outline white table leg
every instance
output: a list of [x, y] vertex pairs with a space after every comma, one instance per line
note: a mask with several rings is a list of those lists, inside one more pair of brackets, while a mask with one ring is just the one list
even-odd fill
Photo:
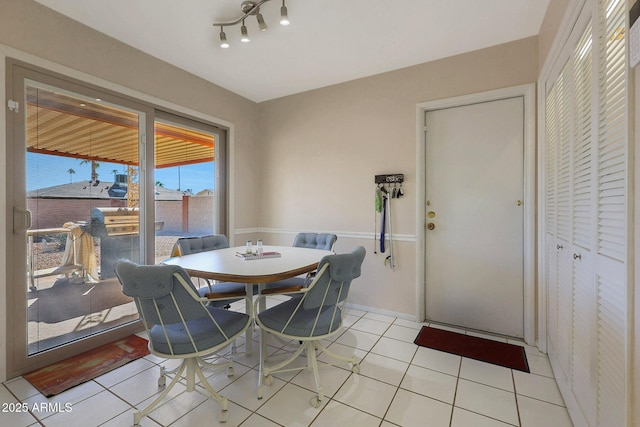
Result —
[[254, 285], [250, 283], [245, 284], [248, 297], [245, 299], [246, 305], [246, 313], [252, 316], [252, 325], [246, 330], [245, 335], [245, 341], [246, 339], [245, 348], [245, 352], [246, 356], [250, 356], [252, 352], [252, 340], [253, 332], [255, 325], [255, 313], [252, 313], [253, 287]]
[[[252, 312], [253, 308], [252, 304], [253, 288], [256, 285], [247, 283], [246, 286], [246, 293], [252, 297], [246, 299], [246, 312], [251, 314], [253, 317], [252, 327], [248, 328], [245, 334], [246, 343], [245, 346], [245, 353], [248, 357], [251, 355], [253, 346], [252, 343], [252, 338], [253, 332], [256, 326], [255, 317], [258, 314]], [[266, 309], [266, 301], [264, 297], [259, 303], [259, 311], [261, 312]], [[259, 294], [265, 287], [265, 283], [261, 283], [257, 284], [259, 288]]]

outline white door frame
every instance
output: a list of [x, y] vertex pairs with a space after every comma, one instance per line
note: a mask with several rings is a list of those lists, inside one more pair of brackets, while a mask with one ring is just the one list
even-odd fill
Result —
[[426, 160], [425, 114], [430, 111], [522, 96], [524, 101], [524, 198], [524, 228], [523, 232], [524, 274], [524, 339], [527, 344], [534, 345], [538, 340], [536, 333], [536, 288], [535, 275], [536, 253], [536, 195], [535, 191], [536, 175], [535, 163], [536, 159], [535, 138], [536, 121], [535, 106], [535, 83], [467, 95], [420, 103], [416, 107], [416, 169], [417, 173], [416, 182], [417, 189], [416, 218], [417, 242], [416, 261], [416, 311], [420, 322], [426, 318], [425, 284], [426, 280], [425, 257], [425, 235], [427, 215], [425, 174]]

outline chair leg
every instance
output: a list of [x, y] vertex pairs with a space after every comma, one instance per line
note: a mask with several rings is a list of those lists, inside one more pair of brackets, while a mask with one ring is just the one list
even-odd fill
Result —
[[303, 345], [306, 347], [307, 359], [307, 364], [308, 368], [312, 371], [316, 385], [317, 395], [312, 397], [310, 402], [313, 407], [318, 408], [321, 404], [324, 399], [323, 390], [320, 381], [318, 368], [318, 364], [316, 356], [316, 342], [307, 342]]
[[262, 399], [263, 395], [263, 385], [270, 386], [273, 382], [271, 374], [275, 372], [285, 372], [305, 369], [304, 367], [300, 367], [284, 370], [281, 369], [286, 366], [299, 357], [304, 350], [304, 345], [300, 346], [290, 357], [283, 361], [272, 366], [266, 366], [267, 352], [267, 339], [268, 333], [262, 329], [260, 331], [260, 354], [259, 377], [257, 392], [258, 396], [258, 399]]
[[[234, 374], [233, 360], [228, 359], [224, 362], [209, 362], [202, 358], [197, 358], [199, 364], [201, 368], [208, 368], [214, 370], [223, 368], [227, 368], [227, 376], [231, 378]], [[222, 358], [222, 356], [219, 357]]]
[[261, 329], [259, 342], [260, 346], [259, 353], [259, 377], [257, 391], [257, 398], [262, 400], [263, 396], [263, 392], [262, 388], [265, 383], [265, 366], [267, 345], [266, 342], [266, 332]]
[[[219, 422], [226, 422], [228, 419], [228, 400], [213, 389], [202, 372], [202, 367], [213, 368], [221, 368], [226, 367], [232, 369], [232, 361], [228, 361], [223, 363], [210, 363], [199, 357], [184, 359], [179, 366], [171, 370], [161, 367], [161, 375], [159, 381], [159, 387], [163, 387], [166, 382], [166, 375], [174, 375], [169, 384], [157, 398], [145, 408], [139, 411], [134, 413], [134, 427], [140, 426], [141, 420], [152, 412], [168, 394], [172, 389], [182, 378], [186, 378], [186, 391], [190, 392], [195, 390], [196, 382], [195, 383], [196, 376], [212, 398], [221, 405], [221, 411], [219, 415]], [[227, 371], [233, 375], [233, 371]]]
[[175, 374], [181, 368], [182, 364], [183, 363], [179, 363], [175, 368], [168, 370], [166, 367], [162, 366], [160, 368], [160, 376], [158, 382], [158, 386], [163, 388], [166, 384], [166, 376], [168, 375], [170, 376]]
[[228, 420], [228, 399], [215, 391], [211, 386], [204, 375], [200, 366], [197, 360], [193, 359], [193, 368], [201, 383], [209, 393], [213, 399], [221, 405], [221, 410], [219, 416], [219, 420], [222, 424]]
[[352, 372], [359, 373], [359, 362], [355, 356], [342, 356], [335, 353], [318, 343], [317, 345], [317, 349], [320, 350], [331, 358], [346, 362], [352, 364]]
[[165, 398], [174, 386], [178, 383], [182, 376], [182, 374], [187, 366], [186, 360], [181, 363], [179, 367], [170, 372], [175, 372], [175, 375], [170, 383], [158, 397], [146, 407], [139, 411], [134, 413], [134, 427], [140, 426], [140, 421], [156, 408], [161, 401]]

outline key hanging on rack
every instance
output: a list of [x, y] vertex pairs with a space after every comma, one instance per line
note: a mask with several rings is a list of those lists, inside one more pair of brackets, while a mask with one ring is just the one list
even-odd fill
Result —
[[[379, 240], [380, 253], [385, 253], [387, 248], [385, 242], [388, 228], [389, 243], [388, 241], [389, 254], [384, 261], [384, 265], [394, 269], [395, 267], [395, 261], [393, 247], [392, 216], [391, 200], [404, 196], [404, 192], [402, 188], [402, 184], [404, 180], [404, 174], [387, 174], [385, 175], [375, 175], [376, 191], [376, 209], [374, 221], [374, 229], [377, 229], [377, 214], [381, 213], [381, 222]], [[375, 232], [374, 234], [374, 253], [377, 254], [377, 248], [375, 240]]]

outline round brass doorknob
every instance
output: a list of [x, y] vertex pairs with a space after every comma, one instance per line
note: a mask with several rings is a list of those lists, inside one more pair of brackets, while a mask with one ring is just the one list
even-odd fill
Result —
[[431, 222], [427, 224], [427, 228], [430, 230], [434, 230], [435, 228], [435, 224]]

